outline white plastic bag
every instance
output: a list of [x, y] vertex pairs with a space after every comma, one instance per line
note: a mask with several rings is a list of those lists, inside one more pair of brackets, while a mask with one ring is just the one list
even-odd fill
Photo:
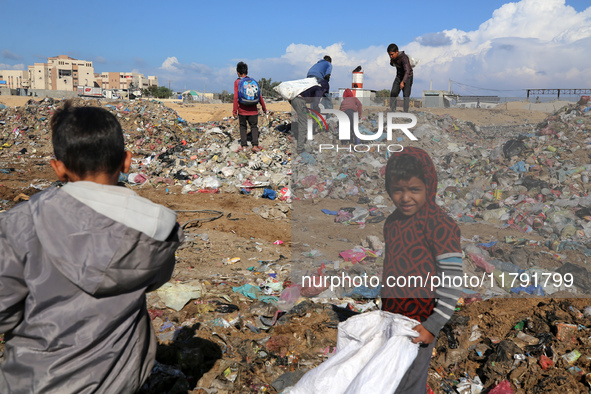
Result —
[[222, 185], [221, 180], [216, 177], [209, 176], [211, 177], [206, 177], [203, 181], [203, 188], [206, 189], [210, 190], [219, 189]]
[[286, 81], [281, 83], [273, 89], [282, 96], [285, 100], [291, 100], [306, 90], [314, 86], [320, 86], [320, 85], [315, 78], [307, 78], [298, 80]]
[[338, 325], [337, 350], [335, 355], [317, 367], [307, 372], [294, 387], [289, 390], [289, 394], [294, 394], [391, 393], [395, 391], [402, 378], [416, 357], [419, 345], [412, 343], [411, 337], [417, 337], [419, 333], [411, 329], [420, 322], [401, 315], [383, 311], [374, 311], [355, 316]]

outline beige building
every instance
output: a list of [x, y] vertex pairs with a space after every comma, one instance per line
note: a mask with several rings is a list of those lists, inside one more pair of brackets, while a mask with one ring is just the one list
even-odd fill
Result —
[[40, 89], [51, 90], [51, 71], [48, 64], [42, 63], [35, 63], [33, 66], [29, 65], [28, 68], [30, 80], [31, 88], [34, 89]]
[[49, 58], [47, 63], [36, 63], [28, 68], [31, 81], [31, 88], [36, 89], [57, 90], [76, 91], [78, 85], [87, 86], [94, 86], [94, 69], [91, 61], [79, 60], [63, 55]]
[[14, 70], [0, 70], [0, 87], [6, 87], [11, 89], [24, 88], [47, 90], [54, 90], [77, 91], [78, 86], [99, 87], [103, 89], [128, 89], [132, 81], [135, 88], [144, 89], [154, 85], [158, 87], [158, 77], [149, 75], [146, 79], [143, 74], [135, 73], [104, 72], [99, 74], [94, 72], [93, 62], [84, 60], [78, 60], [65, 55], [48, 58], [47, 63], [37, 63], [28, 66], [28, 71]]
[[101, 74], [95, 74], [95, 79], [98, 86], [104, 89], [128, 89], [133, 82], [133, 88], [146, 89], [152, 85], [158, 86], [158, 77], [149, 75], [147, 79], [143, 74], [137, 73], [128, 73], [104, 72]]
[[29, 72], [21, 70], [0, 70], [0, 87], [5, 87], [10, 89], [25, 88], [30, 88], [29, 76]]

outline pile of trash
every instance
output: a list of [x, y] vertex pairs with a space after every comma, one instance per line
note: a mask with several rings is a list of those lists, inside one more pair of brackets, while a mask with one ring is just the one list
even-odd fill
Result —
[[[206, 192], [211, 193], [224, 192], [250, 194], [260, 197], [265, 193], [264, 189], [272, 190], [283, 200], [289, 201], [290, 155], [291, 149], [289, 135], [279, 129], [289, 121], [289, 114], [278, 113], [260, 117], [261, 144], [265, 150], [257, 153], [234, 153], [239, 145], [238, 120], [227, 118], [222, 121], [199, 124], [190, 124], [180, 117], [177, 112], [154, 100], [148, 100], [101, 103], [98, 99], [74, 99], [74, 106], [100, 106], [112, 112], [119, 119], [124, 132], [126, 147], [134, 156], [130, 175], [122, 175], [120, 180], [131, 185], [141, 185], [147, 182], [155, 186], [182, 186], [182, 193]], [[6, 167], [26, 160], [30, 162], [47, 162], [53, 154], [49, 121], [53, 113], [63, 102], [49, 98], [39, 101], [31, 100], [21, 107], [0, 109], [0, 158]]]
[[485, 392], [506, 393], [531, 392], [550, 392], [585, 393], [591, 390], [591, 354], [589, 350], [589, 330], [591, 323], [591, 303], [584, 299], [508, 299], [504, 300], [494, 300], [489, 303], [476, 303], [457, 312], [439, 335], [434, 351], [429, 373], [429, 385], [435, 392], [448, 393], [481, 393]]
[[[561, 290], [584, 292], [591, 290], [586, 258], [591, 256], [591, 201], [589, 181], [591, 170], [591, 118], [590, 103], [583, 102], [564, 107], [539, 124], [505, 129], [489, 129], [485, 131], [470, 122], [459, 121], [448, 115], [440, 116], [424, 113], [417, 113], [418, 125], [412, 133], [420, 139], [408, 145], [418, 146], [430, 152], [438, 171], [438, 185], [437, 202], [459, 223], [480, 225], [486, 224], [496, 228], [514, 230], [511, 234], [494, 241], [521, 249], [531, 247], [537, 256], [525, 260], [522, 253], [506, 252], [503, 263], [513, 264], [509, 272], [539, 277], [557, 272], [563, 276], [568, 272], [575, 276], [576, 286], [566, 289], [563, 282], [556, 288], [547, 286], [543, 290], [537, 282], [533, 287], [524, 286], [529, 294], [546, 295]], [[391, 212], [383, 181], [388, 152], [374, 150], [362, 153], [330, 149], [319, 152], [319, 147], [336, 143], [329, 133], [318, 133], [309, 150], [298, 158], [293, 167], [293, 193], [301, 199], [330, 198], [342, 200], [347, 210], [317, 211], [316, 215], [333, 214], [337, 223], [364, 225], [382, 220]], [[499, 256], [492, 256], [485, 250], [477, 248], [466, 256], [489, 275], [498, 267]], [[511, 288], [504, 283], [499, 292], [510, 292]], [[329, 119], [329, 128], [336, 125], [335, 119]]]

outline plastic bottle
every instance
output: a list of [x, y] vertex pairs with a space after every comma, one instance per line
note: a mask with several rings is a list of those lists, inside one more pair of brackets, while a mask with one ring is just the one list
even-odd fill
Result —
[[512, 263], [499, 260], [500, 259], [495, 259], [490, 261], [491, 265], [492, 264], [498, 269], [504, 272], [511, 273], [515, 273], [520, 274], [524, 272], [524, 269], [522, 269], [518, 266]]

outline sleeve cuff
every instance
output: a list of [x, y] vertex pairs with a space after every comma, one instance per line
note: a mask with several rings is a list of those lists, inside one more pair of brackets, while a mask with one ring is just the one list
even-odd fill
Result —
[[440, 331], [447, 322], [448, 321], [444, 321], [443, 322], [444, 318], [436, 314], [432, 314], [432, 315], [428, 317], [425, 321], [421, 323], [423, 327], [429, 331], [429, 332], [435, 336], [437, 336], [438, 335]]

